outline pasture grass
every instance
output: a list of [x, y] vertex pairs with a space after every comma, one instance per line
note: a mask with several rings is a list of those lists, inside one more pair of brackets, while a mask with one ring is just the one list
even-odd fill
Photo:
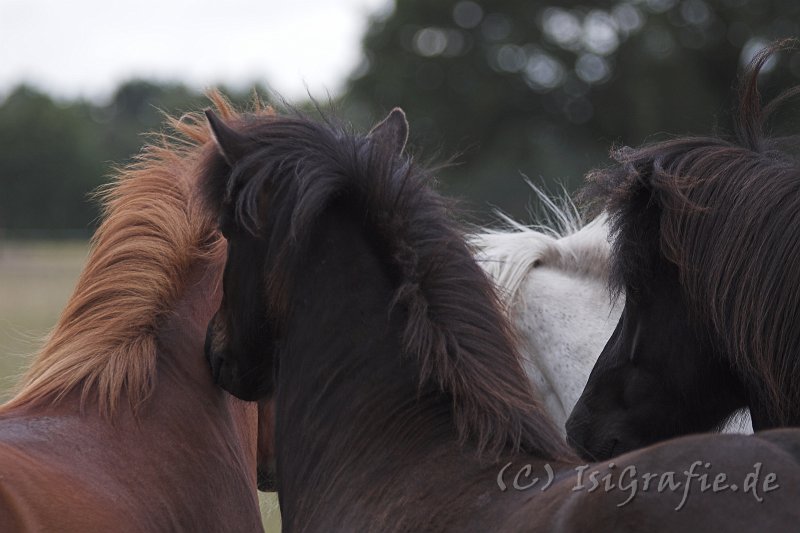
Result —
[[[14, 385], [30, 359], [58, 318], [72, 291], [87, 255], [89, 245], [84, 241], [63, 241], [55, 242], [33, 241], [5, 241], [0, 238], [0, 403], [9, 398]], [[260, 505], [265, 530], [269, 533], [280, 531], [280, 519], [276, 496], [259, 493]]]
[[79, 274], [88, 250], [87, 243], [80, 241], [50, 242], [34, 242], [0, 241], [0, 400], [6, 400], [19, 375], [25, 367], [30, 356], [35, 353], [44, 338], [57, 319], [71, 292]]

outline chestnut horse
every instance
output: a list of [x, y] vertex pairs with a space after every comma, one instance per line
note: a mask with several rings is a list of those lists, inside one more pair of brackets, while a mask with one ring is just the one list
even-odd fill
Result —
[[[216, 382], [243, 399], [274, 399], [276, 479], [285, 531], [577, 531], [776, 530], [795, 527], [800, 519], [800, 430], [779, 430], [754, 436], [710, 435], [689, 437], [619, 457], [614, 463], [581, 467], [530, 388], [512, 334], [490, 280], [478, 266], [448, 203], [429, 187], [430, 174], [402, 153], [408, 128], [401, 111], [396, 110], [367, 136], [355, 134], [328, 119], [320, 124], [297, 114], [286, 116], [252, 114], [220, 118], [207, 112], [220, 150], [205, 163], [204, 188], [229, 244], [222, 303], [208, 330], [206, 350]], [[640, 485], [633, 496], [619, 493], [646, 474], [668, 480], [684, 473], [698, 484], [686, 488]], [[738, 490], [703, 490], [697, 478], [707, 481], [725, 476]], [[758, 497], [737, 485], [756, 469], [760, 476]]]
[[195, 191], [196, 179], [209, 137], [205, 123], [172, 121], [183, 141], [166, 139], [148, 148], [133, 165], [120, 171], [115, 182], [101, 192], [106, 215], [94, 237], [92, 249], [69, 302], [12, 399], [0, 408], [0, 531], [139, 531], [262, 531], [256, 488], [257, 405], [233, 398], [213, 384], [202, 350], [206, 326], [219, 304], [225, 244]]

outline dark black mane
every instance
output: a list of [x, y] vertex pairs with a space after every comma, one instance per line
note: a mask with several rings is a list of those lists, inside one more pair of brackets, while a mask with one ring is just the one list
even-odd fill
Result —
[[462, 229], [454, 220], [452, 204], [431, 189], [432, 176], [406, 156], [397, 156], [396, 147], [369, 136], [355, 134], [331, 120], [313, 121], [299, 114], [280, 116], [258, 115], [227, 122], [250, 144], [231, 168], [219, 154], [210, 157], [207, 173], [231, 172], [232, 178], [225, 192], [212, 185], [219, 180], [207, 179], [206, 195], [221, 212], [220, 199], [235, 210], [235, 224], [265, 239], [270, 252], [267, 262], [267, 292], [271, 315], [279, 319], [287, 317], [293, 291], [293, 273], [301, 268], [309, 238], [322, 212], [334, 202], [343, 203], [369, 234], [397, 286], [393, 306], [405, 309], [403, 351], [418, 361], [421, 383], [431, 380], [452, 397], [455, 422], [462, 442], [473, 442], [479, 450], [491, 453], [520, 448], [546, 458], [570, 457], [570, 452], [530, 390], [529, 382], [522, 369], [513, 335], [502, 313], [492, 285], [473, 258]]
[[795, 266], [800, 249], [800, 161], [797, 156], [798, 137], [769, 137], [765, 132], [765, 121], [778, 105], [800, 92], [800, 86], [787, 91], [763, 108], [757, 87], [759, 73], [770, 56], [788, 44], [780, 43], [756, 56], [742, 79], [736, 137], [728, 139], [716, 137], [683, 137], [638, 148], [622, 148], [611, 153], [618, 165], [590, 174], [582, 198], [609, 214], [614, 245], [611, 286], [619, 292], [626, 285], [634, 299], [640, 291], [646, 291], [650, 275], [662, 257], [678, 267], [683, 287], [697, 317], [710, 325], [743, 375], [761, 375], [765, 397], [781, 421], [800, 405], [800, 388], [793, 385], [800, 376], [800, 319], [800, 270]]

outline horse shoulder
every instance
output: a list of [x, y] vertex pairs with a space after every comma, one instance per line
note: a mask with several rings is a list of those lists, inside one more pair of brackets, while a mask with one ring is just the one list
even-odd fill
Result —
[[[59, 438], [61, 421], [56, 417], [23, 417], [0, 420], [0, 531], [72, 531], [107, 530], [124, 531], [133, 523], [118, 499], [119, 491], [113, 489], [92, 471], [84, 471], [75, 465], [83, 463], [79, 453], [72, 455], [74, 442]], [[48, 433], [47, 428], [53, 429], [52, 435]]]

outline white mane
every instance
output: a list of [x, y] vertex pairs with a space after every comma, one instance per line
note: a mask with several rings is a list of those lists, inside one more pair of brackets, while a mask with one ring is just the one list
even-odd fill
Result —
[[[539, 225], [525, 226], [504, 215], [498, 214], [505, 226], [503, 230], [483, 230], [470, 238], [478, 262], [494, 281], [500, 293], [508, 314], [520, 337], [525, 369], [534, 387], [540, 394], [550, 415], [561, 428], [572, 410], [598, 357], [617, 324], [624, 302], [624, 294], [614, 300], [608, 291], [608, 276], [611, 251], [606, 216], [602, 215], [585, 225], [575, 206], [566, 194], [554, 200], [530, 183], [541, 209]], [[726, 432], [752, 432], [747, 412], [729, 422]]]
[[530, 226], [523, 225], [502, 213], [497, 214], [507, 227], [499, 230], [486, 229], [470, 237], [470, 241], [475, 248], [477, 260], [495, 282], [508, 305], [511, 305], [531, 269], [541, 266], [547, 266], [603, 280], [607, 279], [610, 249], [607, 239], [606, 218], [604, 214], [585, 225], [579, 212], [567, 194], [554, 199], [529, 182], [543, 210], [541, 223]]

